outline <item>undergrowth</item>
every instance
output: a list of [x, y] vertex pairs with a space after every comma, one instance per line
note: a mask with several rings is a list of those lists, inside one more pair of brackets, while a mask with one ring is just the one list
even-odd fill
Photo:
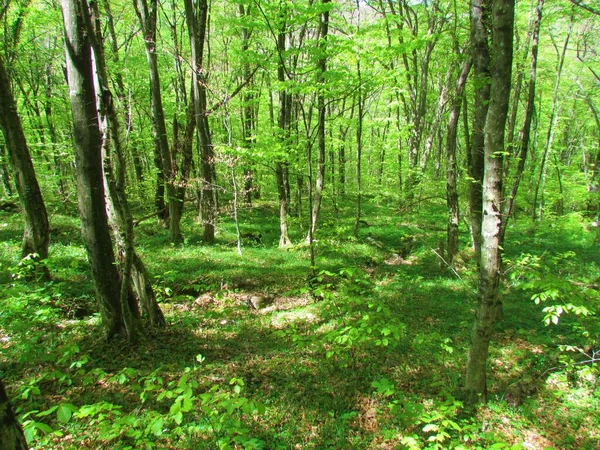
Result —
[[[165, 232], [149, 221], [137, 228], [137, 248], [155, 279], [155, 288], [169, 325], [164, 330], [148, 329], [145, 338], [134, 349], [121, 341], [106, 342], [100, 329], [85, 255], [73, 216], [54, 214], [50, 257], [45, 263], [53, 280], [36, 279], [36, 259], [17, 261], [21, 225], [17, 215], [0, 212], [3, 240], [0, 250], [0, 347], [0, 369], [31, 448], [161, 449], [172, 448], [310, 449], [597, 448], [600, 444], [598, 360], [600, 346], [598, 318], [599, 260], [583, 218], [576, 215], [554, 218], [532, 228], [527, 223], [511, 225], [505, 252], [505, 283], [502, 289], [505, 314], [492, 343], [489, 371], [491, 402], [473, 411], [461, 402], [461, 389], [475, 298], [476, 269], [465, 240], [456, 271], [444, 266], [434, 251], [443, 233], [443, 208], [433, 205], [418, 217], [399, 215], [388, 206], [368, 205], [359, 239], [352, 237], [352, 208], [339, 203], [337, 213], [325, 213], [316, 241], [317, 271], [311, 275], [307, 246], [300, 244], [286, 251], [277, 250], [277, 225], [272, 207], [267, 204], [242, 212], [242, 222], [249, 230], [260, 231], [263, 241], [244, 246], [242, 256], [237, 255], [232, 223], [223, 220], [215, 247], [202, 246], [193, 219], [184, 219], [185, 243], [175, 246], [168, 244]], [[250, 295], [269, 295], [275, 299], [271, 306], [255, 311], [243, 300]], [[304, 240], [299, 229], [294, 242]]]

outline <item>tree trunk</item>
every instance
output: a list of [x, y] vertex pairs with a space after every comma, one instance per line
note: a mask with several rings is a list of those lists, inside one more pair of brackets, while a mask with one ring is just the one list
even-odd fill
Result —
[[10, 82], [1, 55], [0, 58], [0, 127], [4, 134], [12, 167], [15, 175], [17, 188], [24, 214], [24, 229], [21, 256], [24, 257], [33, 253], [37, 254], [40, 259], [44, 259], [48, 257], [49, 235], [49, 224], [46, 210], [27, 144], [25, 136], [10, 87]]
[[[242, 138], [244, 147], [248, 149], [252, 148], [254, 144], [257, 117], [258, 115], [255, 98], [255, 94], [251, 91], [246, 90], [243, 95], [242, 104]], [[245, 167], [243, 181], [243, 195], [247, 206], [252, 207], [253, 181], [253, 171], [251, 167]], [[247, 26], [243, 26], [241, 31], [242, 51], [244, 54], [248, 53], [250, 36], [251, 34], [250, 30]], [[243, 80], [249, 80], [251, 75], [249, 62], [245, 60], [243, 64]], [[245, 6], [240, 3], [239, 8], [240, 16], [245, 19], [250, 16], [250, 6]]]
[[202, 219], [204, 223], [204, 242], [211, 244], [215, 238], [215, 232], [216, 206], [213, 186], [215, 182], [214, 171], [214, 150], [211, 140], [210, 128], [207, 111], [206, 74], [203, 65], [204, 48], [206, 39], [206, 32], [208, 13], [208, 5], [207, 0], [200, 0], [196, 5], [190, 0], [185, 0], [186, 19], [188, 27], [192, 61], [193, 100], [197, 134], [199, 145], [200, 163], [202, 183], [201, 207]]
[[457, 183], [458, 171], [456, 156], [456, 145], [458, 125], [466, 81], [472, 65], [472, 59], [469, 55], [462, 66], [461, 72], [456, 82], [454, 97], [451, 108], [449, 121], [447, 127], [447, 140], [446, 144], [447, 166], [447, 204], [449, 212], [447, 230], [447, 263], [452, 265], [454, 258], [458, 252], [459, 222], [460, 221]]
[[503, 201], [503, 215], [505, 219], [502, 223], [500, 242], [504, 242], [504, 238], [509, 217], [512, 215], [515, 201], [528, 154], [531, 131], [531, 126], [535, 110], [535, 96], [537, 72], [537, 64], [540, 26], [542, 17], [542, 9], [544, 4], [544, 0], [539, 0], [536, 9], [532, 34], [531, 63], [528, 90], [528, 95], [524, 122], [520, 135], [520, 148], [517, 165], [513, 178], [513, 182], [510, 193]]
[[470, 183], [469, 188], [469, 201], [473, 243], [476, 261], [480, 262], [481, 242], [482, 206], [482, 191], [484, 156], [484, 128], [488, 111], [490, 91], [490, 57], [487, 39], [488, 33], [484, 15], [485, 2], [481, 0], [473, 0], [471, 8], [471, 44], [473, 49], [474, 81], [474, 107], [471, 140], [471, 149], [469, 171]]
[[329, 6], [332, 0], [322, 0], [324, 11], [320, 14], [319, 33], [319, 41], [318, 50], [320, 55], [317, 64], [317, 77], [318, 93], [317, 106], [318, 112], [317, 135], [318, 149], [317, 172], [314, 201], [311, 218], [311, 232], [314, 237], [318, 222], [321, 206], [325, 180], [326, 165], [325, 167], [326, 148], [325, 135], [326, 135], [325, 124], [326, 115], [325, 98], [325, 85], [324, 76], [327, 69], [327, 57], [326, 53], [327, 47], [327, 39], [329, 23]]
[[[134, 242], [133, 221], [126, 194], [126, 167], [124, 151], [122, 145], [121, 124], [118, 117], [108, 79], [106, 67], [104, 45], [101, 30], [99, 12], [95, 3], [90, 4], [91, 8], [87, 6], [87, 0], [81, 0], [88, 34], [94, 55], [93, 61], [98, 89], [102, 94], [98, 99], [103, 137], [104, 177], [108, 219], [115, 238], [121, 274], [121, 291], [120, 296], [121, 308], [129, 340], [135, 341], [142, 330], [138, 321], [139, 311], [132, 298], [131, 288], [133, 267], [135, 263], [141, 264], [141, 260], [135, 255]], [[148, 293], [148, 289], [140, 290], [136, 293], [142, 305], [154, 301], [153, 316], [149, 317], [152, 324], [163, 325], [165, 320], [152, 292]], [[148, 274], [138, 269], [135, 273], [139, 276]], [[146, 280], [146, 284], [150, 286], [150, 280]]]
[[6, 153], [6, 145], [0, 145], [0, 175], [2, 182], [5, 194], [8, 197], [12, 197], [13, 193], [13, 188], [11, 185], [11, 178], [7, 163]]
[[361, 86], [362, 80], [361, 74], [360, 57], [359, 55], [357, 62], [358, 87], [357, 96], [357, 108], [358, 108], [356, 136], [356, 172], [357, 194], [356, 214], [353, 233], [356, 238], [358, 238], [359, 231], [362, 212], [362, 194], [361, 190], [362, 186], [362, 166], [361, 162], [362, 158], [362, 150], [363, 144], [362, 139], [364, 111], [364, 98]]
[[87, 252], [104, 327], [110, 338], [125, 331], [120, 302], [120, 283], [111, 241], [105, 205], [101, 152], [102, 142], [96, 106], [96, 96], [93, 83], [90, 41], [86, 31], [80, 3], [75, 0], [62, 0], [68, 80], [72, 114], [73, 118], [77, 174], [77, 187], [82, 236]]
[[28, 448], [26, 440], [23, 431], [12, 410], [10, 402], [6, 392], [4, 384], [2, 379], [0, 379], [0, 450], [27, 450]]
[[[280, 237], [279, 248], [285, 248], [291, 244], [288, 234], [288, 228], [287, 219], [289, 203], [289, 185], [286, 172], [287, 163], [285, 160], [276, 162], [276, 173], [279, 203], [280, 233]], [[279, 106], [278, 125], [281, 136], [280, 138], [285, 146], [290, 134], [290, 127], [292, 103], [292, 97], [283, 86], [279, 92]], [[282, 11], [282, 21], [277, 38], [278, 66], [278, 80], [281, 84], [286, 81], [286, 76], [284, 56], [286, 49], [286, 23], [285, 16], [286, 12]]]
[[468, 356], [465, 387], [468, 402], [487, 401], [486, 367], [490, 341], [495, 323], [501, 319], [501, 300], [498, 292], [501, 264], [501, 249], [500, 234], [502, 219], [502, 188], [504, 136], [510, 96], [512, 59], [513, 52], [514, 0], [492, 0], [491, 5], [491, 33], [492, 37], [490, 53], [492, 57], [490, 71], [491, 77], [489, 110], [485, 121], [483, 201], [482, 242], [479, 279], [478, 300]]
[[[559, 89], [561, 80], [562, 70], [572, 30], [574, 16], [572, 11], [570, 17], [569, 27], [562, 50], [560, 54], [558, 63], [550, 116], [544, 151], [542, 155], [537, 182], [535, 186], [532, 209], [532, 220], [535, 221], [541, 218], [543, 207], [543, 200], [544, 186], [547, 170], [546, 164], [551, 150], [554, 136], [554, 132], [558, 121], [558, 111], [560, 106], [559, 97]], [[538, 210], [538, 198], [541, 197], [539, 201], [539, 213]]]
[[[154, 159], [157, 170], [157, 186], [155, 196], [155, 205], [160, 220], [164, 222], [169, 217], [169, 234], [172, 241], [181, 241], [181, 236], [178, 221], [172, 219], [171, 214], [176, 196], [171, 157], [167, 135], [165, 116], [163, 107], [156, 50], [157, 0], [152, 0], [149, 7], [147, 0], [134, 0], [134, 5], [143, 31], [149, 74], [153, 131], [154, 139]], [[168, 203], [166, 207], [164, 201], [165, 187]]]

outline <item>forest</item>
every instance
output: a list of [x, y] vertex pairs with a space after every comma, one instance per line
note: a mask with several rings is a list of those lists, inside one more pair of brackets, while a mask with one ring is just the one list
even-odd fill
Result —
[[600, 449], [600, 41], [600, 3], [591, 0], [0, 0], [0, 449]]

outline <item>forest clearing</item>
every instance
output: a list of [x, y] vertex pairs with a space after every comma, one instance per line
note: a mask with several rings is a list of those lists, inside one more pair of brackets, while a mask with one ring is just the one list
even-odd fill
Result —
[[595, 0], [182, 0], [0, 0], [0, 449], [600, 449], [600, 320], [600, 59], [600, 9]]

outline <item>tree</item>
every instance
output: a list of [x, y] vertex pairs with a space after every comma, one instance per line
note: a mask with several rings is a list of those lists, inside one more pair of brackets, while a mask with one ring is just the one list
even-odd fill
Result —
[[[501, 258], [502, 190], [504, 135], [510, 97], [513, 47], [514, 9], [514, 0], [492, 0], [491, 5], [490, 29], [491, 33], [490, 59], [490, 86], [489, 109], [485, 120], [484, 141], [483, 216], [481, 227], [481, 252], [477, 306], [468, 356], [465, 388], [468, 400], [474, 402], [479, 400], [487, 401], [486, 367], [489, 347], [495, 323], [501, 318], [501, 300], [498, 289], [502, 264]], [[486, 14], [485, 9], [481, 9], [481, 13]]]
[[190, 0], [185, 0], [185, 7], [192, 59], [192, 76], [194, 113], [199, 146], [199, 152], [202, 182], [201, 209], [201, 217], [204, 224], [204, 242], [213, 244], [215, 237], [215, 228], [216, 210], [215, 193], [213, 187], [215, 181], [214, 154], [208, 117], [207, 101], [206, 72], [204, 65], [204, 54], [207, 36], [208, 4], [207, 0], [200, 0], [196, 5]]
[[473, 245], [476, 261], [480, 262], [481, 242], [482, 207], [482, 191], [484, 156], [484, 128], [488, 111], [490, 91], [490, 57], [488, 45], [488, 30], [485, 21], [485, 2], [481, 0], [474, 0], [471, 5], [471, 19], [470, 38], [473, 55], [474, 95], [474, 108], [472, 122], [472, 131], [470, 141], [470, 148], [468, 152], [468, 166], [470, 182], [469, 189], [469, 200], [471, 229]]
[[[132, 283], [143, 311], [149, 318], [152, 325], [164, 326], [165, 322], [164, 317], [155, 297], [148, 274], [140, 257], [135, 253], [134, 244], [133, 221], [126, 193], [125, 166], [125, 157], [122, 143], [121, 126], [112, 92], [108, 82], [104, 44], [100, 24], [100, 15], [96, 2], [88, 5], [87, 0], [80, 0], [86, 31], [93, 53], [93, 66], [97, 90], [103, 94], [97, 97], [99, 117], [102, 134], [102, 148], [104, 167], [103, 173], [108, 217], [116, 243], [118, 258], [120, 262], [121, 289], [120, 296], [122, 306], [130, 301]], [[138, 332], [135, 330], [128, 330], [129, 334]]]
[[[158, 4], [157, 0], [150, 0], [150, 4], [145, 0], [134, 0], [134, 5], [143, 31], [150, 86], [153, 134], [154, 140], [154, 158], [157, 171], [157, 183], [155, 195], [155, 205], [159, 219], [165, 221], [169, 216], [169, 229], [171, 241], [179, 241], [181, 237], [178, 217], [173, 217], [176, 193], [173, 181], [174, 177], [170, 150], [168, 141], [166, 124], [160, 84], [160, 76], [158, 66], [156, 48]], [[166, 184], [167, 206], [164, 201], [165, 186]]]
[[317, 131], [318, 153], [317, 176], [316, 182], [314, 203], [311, 218], [311, 234], [314, 236], [318, 222], [322, 199], [325, 179], [325, 157], [326, 153], [325, 130], [326, 109], [325, 104], [325, 74], [327, 67], [327, 37], [329, 25], [329, 6], [332, 0], [322, 0], [324, 10], [320, 13], [319, 31], [318, 35], [319, 43], [318, 47], [319, 55], [317, 63], [317, 80], [318, 96], [317, 100], [318, 106], [318, 118]]
[[[278, 54], [277, 73], [277, 79], [280, 84], [279, 93], [279, 107], [278, 124], [281, 142], [286, 146], [290, 136], [290, 127], [292, 107], [292, 96], [285, 87], [286, 77], [286, 66], [285, 61], [287, 34], [287, 6], [282, 2], [280, 5], [280, 20], [279, 29], [276, 42], [276, 49]], [[288, 224], [287, 219], [289, 204], [289, 183], [287, 179], [287, 168], [288, 162], [280, 160], [276, 162], [276, 175], [279, 203], [280, 235], [279, 248], [285, 248], [291, 244], [288, 234]]]
[[45, 205], [38, 182], [27, 143], [10, 86], [9, 77], [2, 57], [0, 54], [0, 127], [4, 134], [7, 145], [10, 160], [15, 176], [16, 184], [24, 214], [24, 228], [22, 248], [22, 257], [32, 254], [37, 254], [40, 259], [47, 258], [49, 242], [49, 224]]
[[27, 450], [28, 448], [22, 429], [13, 412], [6, 392], [4, 384], [2, 379], [0, 379], [0, 450]]
[[102, 138], [99, 126], [96, 105], [96, 94], [93, 83], [93, 73], [90, 37], [86, 30], [85, 22], [81, 4], [76, 0], [61, 0], [65, 37], [67, 72], [73, 120], [77, 175], [77, 190], [82, 234], [92, 271], [92, 275], [103, 323], [109, 337], [122, 334], [132, 337], [136, 334], [134, 321], [138, 313], [132, 307], [130, 302], [121, 302], [121, 281], [116, 265], [105, 206], [105, 197], [102, 164]]
[[449, 214], [447, 228], [447, 263], [451, 265], [458, 251], [459, 223], [460, 219], [459, 212], [459, 198], [457, 188], [458, 169], [457, 165], [456, 150], [457, 132], [460, 113], [467, 78], [472, 66], [472, 58], [469, 55], [463, 64], [455, 86], [454, 98], [452, 102], [447, 128], [446, 150], [447, 164], [447, 203]]

